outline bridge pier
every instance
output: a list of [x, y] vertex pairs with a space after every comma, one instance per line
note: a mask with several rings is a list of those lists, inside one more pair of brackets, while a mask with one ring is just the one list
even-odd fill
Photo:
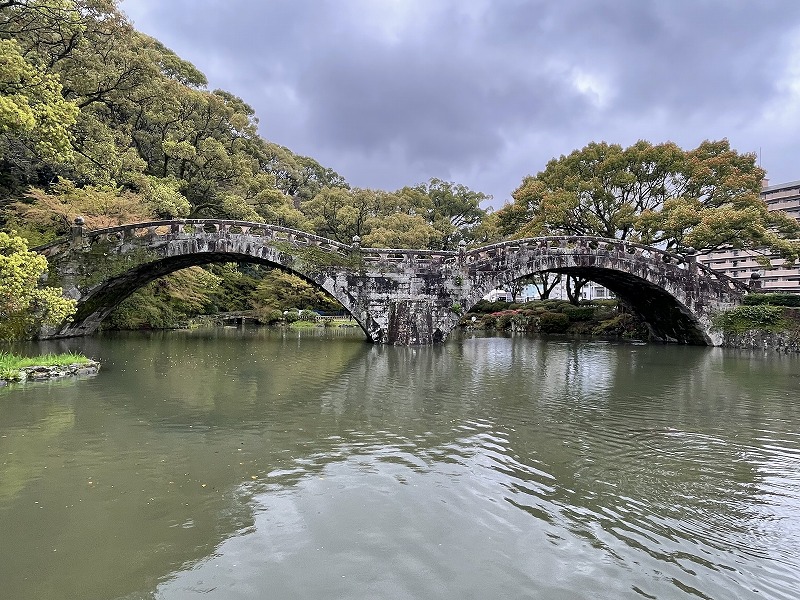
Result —
[[437, 326], [434, 318], [435, 310], [431, 300], [399, 300], [390, 302], [387, 308], [388, 318], [387, 336], [386, 343], [405, 346], [416, 345], [429, 345], [442, 342], [448, 332], [443, 332], [441, 326]]

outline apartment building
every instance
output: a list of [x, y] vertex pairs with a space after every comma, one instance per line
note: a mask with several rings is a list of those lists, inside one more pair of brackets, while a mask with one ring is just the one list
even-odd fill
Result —
[[[753, 274], [757, 273], [760, 277], [761, 289], [765, 292], [800, 292], [800, 265], [787, 265], [783, 259], [771, 258], [772, 268], [765, 268], [756, 261], [757, 254], [750, 251], [732, 249], [698, 256], [698, 261], [707, 266], [748, 284]], [[793, 182], [763, 187], [761, 194], [770, 211], [783, 211], [800, 220], [800, 181]]]

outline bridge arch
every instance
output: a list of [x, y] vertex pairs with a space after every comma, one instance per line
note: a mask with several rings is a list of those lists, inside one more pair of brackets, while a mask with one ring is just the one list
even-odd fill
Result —
[[329, 268], [335, 265], [346, 265], [352, 262], [352, 247], [296, 230], [248, 222], [217, 220], [184, 220], [180, 221], [160, 221], [119, 226], [90, 232], [76, 231], [71, 240], [62, 240], [35, 249], [48, 257], [51, 267], [49, 277], [51, 284], [62, 285], [66, 295], [78, 300], [77, 310], [71, 322], [64, 325], [54, 334], [61, 337], [93, 334], [119, 304], [136, 290], [154, 280], [187, 267], [229, 262], [247, 262], [277, 268], [295, 275], [326, 292], [339, 302], [368, 335], [369, 319], [355, 304], [345, 285], [337, 285], [337, 274]]
[[653, 339], [694, 345], [717, 345], [720, 341], [711, 326], [711, 318], [716, 311], [735, 305], [748, 289], [740, 283], [697, 263], [693, 255], [686, 256], [635, 243], [588, 236], [554, 236], [507, 241], [470, 251], [468, 261], [478, 283], [467, 303], [471, 306], [493, 289], [507, 286], [518, 279], [538, 273], [550, 272], [583, 277], [606, 287], [647, 325]]

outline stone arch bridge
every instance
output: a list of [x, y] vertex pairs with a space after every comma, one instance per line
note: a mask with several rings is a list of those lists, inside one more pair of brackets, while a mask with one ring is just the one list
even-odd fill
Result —
[[265, 224], [228, 220], [175, 220], [130, 224], [87, 232], [78, 218], [70, 237], [34, 249], [49, 259], [48, 285], [62, 286], [65, 295], [79, 301], [74, 319], [47, 333], [43, 337], [81, 336], [93, 333], [121, 301], [147, 282], [186, 267], [217, 262], [251, 262], [273, 266], [295, 274], [330, 293], [356, 319], [370, 341], [402, 345], [430, 344], [443, 341], [457, 325], [460, 315], [492, 290], [529, 274], [546, 271], [585, 277], [606, 287], [647, 323], [653, 339], [687, 344], [716, 345], [720, 341], [710, 329], [713, 312], [735, 306], [748, 289], [734, 280], [698, 264], [692, 256], [682, 256], [638, 244], [604, 238], [558, 236], [507, 241], [469, 250], [447, 251], [361, 248], [356, 238], [351, 246], [296, 230]]

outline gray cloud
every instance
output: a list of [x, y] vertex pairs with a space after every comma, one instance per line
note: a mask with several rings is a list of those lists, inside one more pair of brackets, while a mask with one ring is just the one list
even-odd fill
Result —
[[139, 29], [161, 40], [206, 73], [211, 85], [238, 94], [257, 110], [263, 136], [335, 169], [357, 186], [391, 189], [436, 177], [451, 179], [495, 196], [495, 206], [506, 200], [525, 175], [542, 169], [548, 159], [597, 139], [627, 144], [642, 138], [657, 142], [669, 139], [690, 148], [704, 139], [728, 138], [739, 151], [761, 151], [773, 182], [800, 179], [795, 160], [800, 119], [800, 45], [792, 42], [800, 30], [800, 3], [776, 0], [754, 3], [747, 0], [644, 2], [637, 0], [504, 0], [435, 0], [250, 1], [126, 0], [121, 5]]

